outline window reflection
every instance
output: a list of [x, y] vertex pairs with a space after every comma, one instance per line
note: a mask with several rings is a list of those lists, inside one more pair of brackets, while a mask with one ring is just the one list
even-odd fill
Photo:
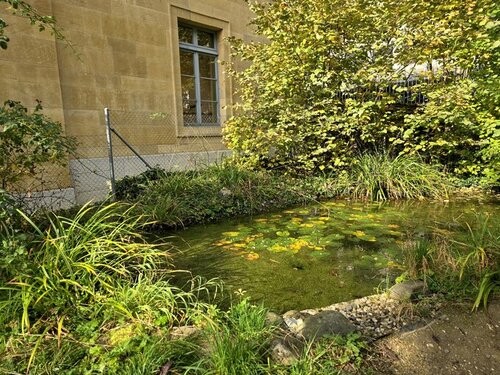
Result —
[[190, 27], [179, 25], [178, 27], [179, 41], [185, 43], [193, 43], [193, 29]]

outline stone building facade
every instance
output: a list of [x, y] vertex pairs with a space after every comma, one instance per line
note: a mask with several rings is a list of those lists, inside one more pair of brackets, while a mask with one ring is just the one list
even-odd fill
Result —
[[[9, 25], [6, 31], [11, 40], [8, 49], [0, 52], [0, 100], [12, 99], [21, 101], [27, 106], [34, 106], [36, 99], [41, 99], [45, 114], [62, 123], [67, 135], [76, 137], [78, 144], [77, 160], [70, 160], [68, 171], [59, 175], [56, 185], [48, 187], [62, 189], [67, 197], [81, 203], [89, 199], [102, 197], [107, 191], [105, 175], [93, 186], [89, 182], [93, 168], [105, 168], [107, 161], [104, 108], [120, 113], [128, 113], [130, 121], [114, 124], [123, 137], [131, 143], [138, 152], [153, 163], [161, 165], [163, 158], [177, 158], [176, 168], [197, 153], [215, 159], [224, 148], [220, 135], [223, 122], [231, 116], [231, 105], [235, 101], [233, 83], [224, 70], [224, 61], [230, 61], [230, 48], [226, 38], [231, 36], [248, 40], [252, 37], [249, 23], [252, 16], [244, 0], [28, 0], [40, 13], [53, 15], [75, 49], [69, 48], [66, 42], [57, 40], [48, 32], [40, 32], [26, 20], [16, 16], [10, 16], [4, 3], [0, 9]], [[125, 159], [133, 156], [129, 148], [118, 149], [116, 157]], [[117, 176], [139, 172], [143, 167], [127, 169], [125, 164]]]

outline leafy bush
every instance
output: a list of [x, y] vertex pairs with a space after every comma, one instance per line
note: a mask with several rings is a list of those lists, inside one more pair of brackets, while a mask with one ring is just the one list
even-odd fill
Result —
[[289, 0], [249, 2], [256, 16], [252, 23], [264, 40], [248, 42], [233, 39], [234, 62], [241, 68], [241, 60], [248, 63], [245, 70], [234, 69], [233, 74], [239, 83], [241, 102], [236, 115], [228, 121], [224, 129], [225, 140], [238, 162], [246, 166], [279, 169], [295, 174], [348, 170], [353, 160], [359, 153], [390, 149], [396, 154], [419, 154], [426, 162], [446, 164], [447, 170], [463, 177], [480, 176], [489, 184], [498, 184], [498, 140], [499, 134], [498, 91], [499, 34], [498, 9], [494, 0], [487, 0], [465, 6], [460, 0], [436, 3], [423, 0], [383, 1], [378, 2], [330, 0]]
[[74, 150], [75, 143], [73, 139], [63, 135], [61, 125], [40, 113], [42, 109], [39, 101], [33, 113], [29, 113], [27, 109], [21, 103], [13, 101], [6, 101], [0, 109], [0, 184], [3, 189], [25, 177], [34, 176], [42, 164], [48, 162], [63, 165], [66, 161], [68, 154]]
[[303, 181], [284, 176], [275, 175], [265, 171], [252, 171], [229, 165], [222, 166], [211, 166], [202, 170], [194, 171], [174, 172], [166, 174], [162, 178], [151, 183], [143, 183], [140, 176], [141, 187], [137, 188], [130, 184], [128, 189], [136, 191], [141, 190], [143, 186], [148, 186], [136, 199], [140, 210], [160, 224], [168, 226], [187, 225], [209, 221], [239, 215], [248, 215], [295, 205], [318, 198], [316, 190], [318, 184], [311, 180]]
[[134, 200], [144, 193], [148, 186], [153, 184], [163, 178], [165, 178], [169, 175], [166, 171], [158, 167], [154, 167], [156, 168], [149, 169], [135, 176], [126, 176], [116, 182], [116, 199], [121, 200]]

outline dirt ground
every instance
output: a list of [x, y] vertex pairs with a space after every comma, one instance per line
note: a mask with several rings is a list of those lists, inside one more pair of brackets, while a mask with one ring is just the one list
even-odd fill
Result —
[[488, 311], [471, 312], [471, 304], [447, 303], [440, 311], [437, 319], [427, 321], [426, 324], [412, 331], [400, 332], [376, 341], [375, 353], [371, 359], [372, 364], [377, 374], [448, 375], [463, 375], [500, 374], [500, 299], [490, 302]]

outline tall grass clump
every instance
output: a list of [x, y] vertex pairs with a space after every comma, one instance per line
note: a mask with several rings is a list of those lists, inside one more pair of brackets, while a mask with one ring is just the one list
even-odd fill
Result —
[[452, 239], [447, 232], [435, 229], [431, 239], [407, 241], [402, 248], [403, 260], [406, 270], [406, 277], [424, 279], [431, 290], [474, 300], [473, 306], [476, 310], [480, 305], [486, 306], [490, 296], [500, 290], [500, 231], [490, 223], [490, 218], [487, 214], [477, 215], [477, 220], [473, 223], [462, 223], [460, 237]]
[[[164, 347], [164, 353], [176, 352], [174, 346], [182, 343], [167, 345], [161, 338], [168, 335], [168, 330], [175, 326], [209, 321], [214, 307], [198, 298], [200, 293], [212, 288], [213, 284], [194, 280], [189, 287], [181, 289], [171, 286], [167, 277], [169, 262], [166, 247], [147, 243], [138, 230], [144, 219], [134, 214], [134, 207], [115, 203], [98, 207], [84, 206], [72, 217], [49, 214], [45, 220], [36, 221], [22, 213], [23, 225], [22, 240], [19, 232], [13, 229], [2, 232], [2, 253], [11, 254], [12, 258], [0, 260], [0, 372], [11, 373], [58, 373], [65, 370], [76, 373], [119, 373], [124, 361], [131, 368], [137, 368], [138, 356], [155, 355]], [[156, 360], [145, 370], [136, 373], [155, 373]], [[164, 355], [157, 358], [168, 361]]]
[[[118, 287], [126, 283], [131, 283], [141, 275], [150, 275], [160, 268], [166, 266], [167, 254], [146, 243], [135, 230], [140, 218], [131, 215], [132, 209], [118, 210], [118, 204], [111, 204], [95, 211], [90, 205], [84, 206], [73, 219], [59, 216], [48, 217], [48, 227], [43, 229], [24, 215], [34, 234], [29, 243], [31, 250], [26, 260], [26, 271], [12, 275], [1, 288], [9, 297], [9, 303], [22, 305], [22, 314], [20, 324], [21, 332], [29, 332], [32, 325], [39, 321], [43, 321], [45, 327], [50, 320], [55, 327], [61, 316], [71, 314], [77, 305], [85, 306], [94, 304], [114, 293]], [[9, 314], [2, 314], [2, 319], [9, 318]]]
[[197, 373], [218, 375], [263, 374], [268, 372], [264, 370], [267, 362], [267, 350], [275, 327], [266, 325], [266, 310], [261, 306], [252, 305], [247, 298], [234, 305], [220, 317], [216, 324], [212, 324], [206, 331], [206, 348], [204, 354], [196, 365]]
[[435, 167], [426, 163], [415, 157], [401, 155], [393, 158], [387, 153], [363, 155], [354, 160], [351, 169], [347, 172], [347, 176], [340, 179], [340, 191], [342, 195], [350, 196], [354, 198], [380, 201], [392, 199], [415, 199], [427, 197], [434, 198], [448, 198], [448, 184], [443, 174]]

